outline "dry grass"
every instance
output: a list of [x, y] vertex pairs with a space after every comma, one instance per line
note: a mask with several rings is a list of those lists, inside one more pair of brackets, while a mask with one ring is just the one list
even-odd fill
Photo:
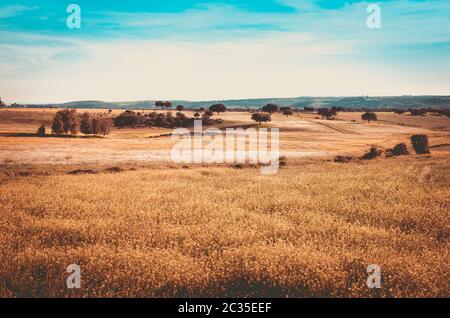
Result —
[[[168, 137], [148, 138], [156, 136], [170, 134], [173, 130], [156, 128], [130, 129], [113, 129], [111, 134], [105, 138], [38, 138], [19, 134], [35, 132], [42, 122], [46, 122], [49, 131], [49, 122], [57, 109], [0, 109], [0, 164], [12, 159], [15, 163], [32, 164], [102, 164], [106, 163], [117, 164], [125, 161], [144, 162], [152, 161], [165, 162], [169, 161], [169, 154], [174, 142]], [[282, 155], [291, 158], [318, 157], [333, 157], [339, 155], [359, 156], [373, 144], [389, 149], [399, 143], [409, 143], [409, 137], [414, 134], [427, 134], [434, 154], [448, 156], [450, 149], [450, 130], [438, 130], [440, 126], [450, 127], [450, 118], [429, 115], [416, 117], [386, 113], [379, 113], [380, 120], [392, 117], [410, 120], [409, 125], [402, 126], [386, 121], [382, 121], [369, 124], [361, 122], [359, 113], [339, 113], [338, 120], [330, 121], [317, 119], [315, 114], [296, 114], [287, 118], [280, 114], [273, 114], [271, 123], [266, 126], [280, 128], [280, 143]], [[242, 112], [228, 112], [214, 118], [223, 118], [224, 122], [220, 127], [255, 124], [250, 120], [251, 114]], [[91, 112], [107, 114], [107, 110], [87, 110]], [[112, 114], [119, 114], [121, 110], [115, 110]], [[190, 117], [193, 112], [186, 112]], [[352, 122], [356, 118], [357, 122]]]
[[[227, 167], [176, 169], [144, 169], [114, 174], [39, 176], [6, 179], [0, 186], [0, 296], [61, 296], [66, 297], [99, 296], [143, 296], [148, 297], [179, 296], [307, 296], [448, 297], [449, 247], [449, 160], [423, 157], [348, 164], [320, 163], [284, 167], [276, 176], [261, 176], [258, 169], [247, 168], [239, 170]], [[365, 286], [366, 264], [380, 264], [382, 272], [382, 290], [371, 291]], [[65, 289], [66, 267], [73, 263], [80, 264], [82, 272], [82, 288], [78, 291]]]

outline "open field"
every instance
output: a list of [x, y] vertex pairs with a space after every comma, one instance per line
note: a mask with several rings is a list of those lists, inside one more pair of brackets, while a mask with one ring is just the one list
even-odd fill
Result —
[[[42, 122], [49, 126], [55, 110], [9, 109], [0, 111], [0, 248], [0, 297], [134, 297], [227, 296], [320, 297], [449, 297], [449, 273], [450, 143], [450, 119], [431, 115], [416, 117], [386, 113], [379, 114], [380, 121], [368, 124], [361, 122], [359, 113], [340, 113], [336, 121], [318, 120], [315, 114], [273, 115], [272, 122], [264, 127], [280, 127], [281, 150], [289, 163], [275, 175], [263, 176], [256, 167], [224, 165], [177, 165], [170, 162], [168, 153], [173, 144], [169, 137], [156, 137], [172, 132], [168, 129], [115, 129], [106, 138], [39, 138], [31, 135]], [[331, 161], [335, 155], [360, 155], [374, 144], [387, 148], [404, 141], [410, 147], [409, 137], [416, 133], [426, 133], [430, 138], [432, 155], [413, 155], [339, 164]], [[67, 267], [70, 263], [81, 265], [82, 285], [80, 290], [66, 289]], [[368, 263], [381, 266], [382, 289], [370, 290], [366, 285]], [[220, 114], [224, 121], [221, 127], [251, 124], [250, 113], [230, 113]], [[78, 168], [94, 170], [95, 174], [67, 175], [70, 171]], [[119, 171], [107, 171], [112, 167], [120, 167]]]
[[[43, 122], [50, 131], [51, 120], [57, 109], [9, 109], [0, 111], [0, 163], [11, 162], [29, 164], [96, 164], [130, 162], [166, 162], [170, 160], [169, 153], [174, 144], [169, 135], [173, 130], [156, 128], [126, 129], [113, 129], [112, 133], [105, 138], [34, 138], [30, 136]], [[340, 113], [336, 121], [317, 119], [315, 114], [298, 114], [288, 117], [278, 114], [272, 115], [272, 122], [264, 126], [280, 129], [281, 154], [289, 158], [332, 157], [338, 155], [360, 155], [374, 144], [388, 148], [400, 142], [409, 143], [409, 137], [413, 134], [423, 133], [429, 135], [431, 144], [434, 148], [435, 155], [447, 155], [450, 150], [450, 118], [430, 115], [419, 117], [380, 113], [380, 119], [392, 122], [382, 121], [369, 123], [362, 123], [360, 113]], [[229, 112], [213, 117], [223, 119], [224, 123], [219, 126], [221, 128], [255, 124], [250, 119], [251, 113]], [[94, 113], [108, 113], [104, 110], [88, 110]], [[114, 110], [113, 114], [117, 115], [122, 111]], [[151, 138], [160, 135], [167, 137]], [[191, 117], [193, 112], [186, 112]], [[404, 125], [398, 125], [398, 121]]]
[[[9, 180], [0, 185], [0, 202], [2, 209], [0, 259], [0, 296], [228, 296], [448, 296], [448, 254], [449, 240], [448, 211], [450, 202], [448, 160], [422, 157], [411, 160], [382, 160], [367, 164], [345, 164], [324, 163], [284, 168], [275, 176], [261, 176], [256, 168], [239, 170], [227, 167], [179, 169], [143, 169], [115, 174], [69, 176], [29, 177]], [[73, 263], [80, 264], [82, 271], [82, 289], [75, 291], [65, 289], [66, 266]], [[383, 288], [377, 291], [367, 289], [365, 282], [367, 264], [378, 264], [382, 267]]]

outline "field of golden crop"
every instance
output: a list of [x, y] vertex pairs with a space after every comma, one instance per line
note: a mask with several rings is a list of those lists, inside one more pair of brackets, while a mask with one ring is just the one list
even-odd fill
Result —
[[[178, 165], [169, 161], [168, 153], [173, 144], [167, 134], [172, 130], [156, 128], [114, 129], [106, 138], [83, 138], [36, 137], [34, 131], [43, 123], [49, 127], [56, 109], [1, 109], [0, 114], [0, 297], [114, 297], [245, 296], [266, 297], [449, 297], [449, 219], [450, 185], [450, 118], [431, 115], [415, 117], [380, 112], [378, 122], [368, 124], [361, 121], [359, 113], [340, 113], [335, 121], [322, 120], [312, 113], [297, 113], [289, 118], [276, 113], [265, 127], [280, 128], [281, 154], [287, 157], [288, 164], [275, 175], [262, 176], [257, 167], [224, 165]], [[332, 161], [335, 155], [361, 156], [372, 144], [387, 148], [401, 142], [406, 142], [412, 153], [409, 137], [417, 132], [429, 135], [432, 154], [424, 156], [413, 155], [339, 164]], [[221, 113], [221, 128], [252, 124], [249, 112]], [[382, 288], [373, 290], [366, 287], [367, 267], [371, 263], [381, 267]], [[66, 267], [77, 263], [81, 268], [81, 289], [68, 289]], [[74, 169], [89, 169], [96, 174], [68, 175]], [[106, 110], [88, 110], [97, 114]]]
[[[224, 296], [337, 297], [449, 297], [448, 274], [450, 178], [448, 173], [450, 165], [448, 158], [412, 157], [408, 158], [379, 160], [367, 163], [336, 164], [329, 161], [283, 167], [276, 176], [262, 176], [256, 168], [202, 167], [143, 168], [114, 174], [33, 176], [3, 179], [0, 186], [0, 297], [26, 296], [67, 297], [105, 296], [122, 297]], [[366, 285], [366, 267], [369, 263], [381, 266], [382, 289], [369, 290]], [[66, 269], [69, 264], [79, 264], [81, 268], [81, 289], [66, 289]]]

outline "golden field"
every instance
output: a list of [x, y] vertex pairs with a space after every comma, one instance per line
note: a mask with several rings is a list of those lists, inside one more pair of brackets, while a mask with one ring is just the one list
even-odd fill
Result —
[[[220, 296], [295, 297], [448, 297], [449, 247], [450, 158], [448, 149], [450, 132], [449, 118], [430, 116], [411, 119], [392, 114], [380, 114], [381, 122], [366, 124], [357, 119], [358, 114], [342, 113], [336, 121], [322, 121], [310, 113], [288, 117], [274, 115], [270, 127], [280, 127], [281, 147], [289, 162], [275, 175], [263, 176], [256, 167], [174, 165], [164, 157], [141, 157], [142, 153], [170, 150], [170, 137], [148, 138], [166, 132], [158, 129], [116, 130], [105, 138], [40, 138], [19, 134], [34, 131], [41, 121], [51, 120], [51, 111], [26, 110], [37, 114], [28, 123], [20, 110], [2, 110], [0, 114], [0, 289], [0, 297], [216, 297]], [[388, 148], [399, 142], [408, 142], [408, 137], [415, 132], [428, 133], [433, 155], [415, 155], [339, 164], [329, 159], [338, 154], [361, 155], [372, 143]], [[382, 288], [371, 290], [366, 287], [366, 267], [369, 263], [381, 266]], [[67, 267], [71, 263], [81, 265], [81, 289], [66, 289]], [[250, 115], [245, 113], [228, 113], [223, 115], [224, 125], [249, 124]], [[66, 175], [69, 170], [88, 167], [100, 173], [90, 175]], [[109, 173], [104, 170], [114, 165], [124, 168], [121, 173]]]

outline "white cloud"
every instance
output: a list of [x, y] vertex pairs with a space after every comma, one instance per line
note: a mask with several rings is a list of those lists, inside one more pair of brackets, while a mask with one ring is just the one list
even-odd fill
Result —
[[352, 50], [351, 45], [343, 45], [339, 42], [312, 41], [310, 36], [302, 34], [282, 34], [274, 33], [264, 39], [225, 41], [210, 43], [201, 43], [158, 41], [147, 41], [98, 43], [86, 42], [79, 48], [89, 54], [89, 58], [73, 62], [54, 61], [50, 57], [60, 51], [45, 52], [44, 48], [35, 54], [42, 56], [37, 60], [45, 67], [34, 74], [28, 74], [26, 69], [12, 71], [0, 85], [0, 90], [10, 93], [3, 99], [12, 101], [55, 102], [86, 99], [96, 99], [112, 101], [154, 99], [185, 99], [194, 100], [283, 96], [320, 95], [392, 95], [412, 93], [448, 93], [449, 79], [434, 85], [424, 85], [422, 79], [414, 80], [387, 68], [378, 68], [373, 65], [342, 60], [341, 55]]
[[22, 12], [37, 9], [37, 7], [36, 6], [32, 6], [14, 5], [10, 5], [8, 6], [0, 7], [0, 19], [5, 18], [13, 17], [21, 14]]

